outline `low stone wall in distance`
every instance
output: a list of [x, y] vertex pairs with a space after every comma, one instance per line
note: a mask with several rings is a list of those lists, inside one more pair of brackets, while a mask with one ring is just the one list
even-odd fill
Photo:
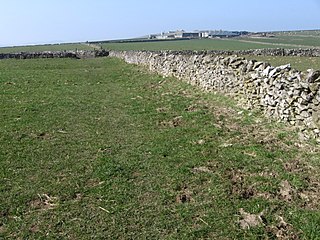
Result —
[[[191, 50], [175, 50], [167, 51], [172, 54], [187, 55], [222, 55], [226, 56], [235, 55], [240, 55], [263, 56], [292, 56], [315, 57], [320, 57], [320, 48], [312, 48], [308, 49], [302, 48], [293, 49], [273, 48], [271, 48], [266, 49], [262, 49], [240, 50], [197, 50], [199, 51]], [[152, 51], [152, 52], [161, 54], [164, 51]]]
[[29, 52], [9, 53], [0, 53], [0, 60], [5, 59], [25, 59], [46, 58], [74, 58], [78, 59], [83, 58], [87, 58], [104, 57], [109, 55], [109, 52], [105, 50], [99, 50], [91, 51], [83, 50], [79, 50], [77, 51], [54, 51], [34, 52]]
[[186, 81], [192, 85], [196, 85], [208, 91], [218, 91], [233, 96], [245, 103], [246, 107], [253, 109], [253, 108], [262, 110], [268, 116], [295, 126], [299, 127], [303, 136], [307, 139], [312, 138], [316, 138], [320, 143], [320, 71], [310, 70], [303, 72], [298, 71], [291, 68], [290, 64], [282, 66], [274, 67], [267, 63], [252, 60], [248, 60], [241, 57], [233, 56], [223, 56], [206, 52], [180, 52], [164, 51], [160, 52], [144, 51], [110, 51], [110, 56], [117, 57], [123, 59], [129, 63], [146, 65], [152, 72], [158, 73], [164, 76], [173, 76]]

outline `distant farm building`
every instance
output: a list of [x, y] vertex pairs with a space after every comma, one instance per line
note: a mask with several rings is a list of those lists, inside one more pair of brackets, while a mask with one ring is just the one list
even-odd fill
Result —
[[160, 34], [154, 35], [150, 35], [149, 38], [152, 39], [172, 39], [189, 38], [200, 38], [201, 36], [196, 32], [186, 32], [182, 30], [180, 31], [175, 31], [163, 32]]
[[183, 32], [181, 37], [184, 38], [197, 38], [202, 37], [198, 34], [200, 33], [190, 32]]
[[149, 35], [149, 39], [186, 39], [184, 38], [190, 39], [211, 38], [226, 38], [237, 37], [242, 35], [246, 35], [249, 33], [248, 32], [228, 31], [224, 31], [220, 30], [212, 31], [206, 30], [208, 31], [199, 31], [187, 32], [183, 30], [176, 30], [178, 31], [161, 32], [163, 33]]
[[236, 37], [247, 34], [246, 32], [230, 31], [211, 31], [210, 33], [209, 31], [209, 36], [207, 37], [212, 38], [227, 38]]

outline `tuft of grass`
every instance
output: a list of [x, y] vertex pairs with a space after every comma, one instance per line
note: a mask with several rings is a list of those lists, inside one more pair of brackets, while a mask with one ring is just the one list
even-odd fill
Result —
[[[0, 62], [1, 109], [0, 128], [0, 237], [7, 239], [47, 238], [86, 239], [90, 238], [113, 239], [243, 239], [274, 238], [281, 233], [284, 238], [298, 237], [308, 239], [316, 238], [320, 219], [319, 202], [319, 175], [319, 147], [297, 141], [293, 130], [264, 119], [259, 113], [252, 114], [236, 106], [232, 100], [219, 94], [205, 93], [173, 78], [165, 78], [149, 73], [143, 68], [127, 64], [117, 59], [107, 58], [84, 60], [62, 59], [8, 60]], [[242, 230], [239, 223], [243, 217], [240, 209], [251, 214], [262, 217], [261, 225]]]

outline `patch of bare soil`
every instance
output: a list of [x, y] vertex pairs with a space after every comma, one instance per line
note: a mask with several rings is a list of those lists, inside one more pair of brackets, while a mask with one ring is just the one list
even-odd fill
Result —
[[161, 126], [166, 127], [177, 127], [181, 125], [183, 121], [182, 120], [182, 116], [178, 116], [172, 119], [173, 120], [166, 121], [162, 121], [158, 124]]
[[[277, 199], [284, 201], [289, 203], [292, 202], [298, 203], [300, 207], [312, 210], [316, 210], [320, 208], [320, 183], [311, 177], [308, 183], [308, 186], [304, 189], [296, 189], [291, 185], [289, 181], [285, 180], [281, 181], [279, 185], [278, 191], [276, 194], [268, 192], [261, 192], [257, 191], [254, 185], [246, 186], [246, 178], [248, 177], [261, 176], [269, 178], [278, 178], [277, 174], [270, 172], [266, 172], [247, 174], [239, 170], [232, 170], [227, 172], [227, 174], [231, 184], [230, 187], [230, 195], [233, 196], [244, 199], [249, 199], [257, 197], [261, 197], [268, 200]], [[192, 172], [197, 173], [203, 171], [210, 171], [210, 168], [198, 169], [197, 168], [192, 170]]]
[[49, 133], [43, 132], [39, 134], [38, 137], [38, 138], [43, 140], [47, 140], [51, 139], [51, 135]]
[[287, 161], [283, 163], [283, 166], [286, 171], [294, 173], [298, 173], [305, 172], [305, 171], [307, 168], [306, 164], [302, 163], [301, 160], [296, 159], [292, 159], [292, 160]]
[[36, 233], [40, 231], [40, 229], [38, 225], [34, 224], [31, 226], [30, 225], [29, 231], [32, 233]]
[[169, 108], [165, 107], [161, 107], [159, 108], [158, 108], [155, 110], [159, 113], [161, 113], [169, 111]]
[[29, 204], [32, 209], [41, 210], [47, 210], [55, 208], [58, 204], [58, 199], [59, 198], [50, 196], [47, 194], [38, 194], [38, 198], [31, 201]]
[[239, 208], [240, 217], [239, 224], [241, 229], [249, 229], [253, 227], [263, 226], [263, 218], [262, 220], [263, 213], [255, 214], [251, 214], [246, 212], [241, 208], [240, 210]]
[[6, 82], [3, 84], [8, 85], [15, 85], [17, 83], [13, 82]]
[[191, 171], [194, 173], [212, 173], [212, 170], [205, 166], [201, 166], [199, 167], [194, 167]]
[[180, 204], [191, 202], [195, 201], [194, 200], [192, 197], [192, 192], [186, 187], [184, 187], [176, 197], [176, 202]]
[[230, 193], [233, 196], [237, 196], [244, 199], [249, 199], [257, 195], [257, 191], [255, 190], [253, 186], [245, 186], [245, 174], [238, 170], [233, 170], [228, 173], [231, 184]]
[[263, 211], [258, 214], [253, 214], [246, 212], [241, 208], [240, 210], [239, 208], [240, 220], [237, 221], [239, 225], [242, 230], [248, 230], [255, 227], [261, 227], [265, 228], [267, 232], [273, 236], [275, 238], [279, 240], [291, 240], [300, 239], [300, 232], [294, 229], [292, 225], [286, 222], [285, 222], [284, 218], [280, 216], [276, 216], [276, 221], [277, 221], [276, 225], [267, 225], [267, 222], [264, 216], [264, 212]]
[[[241, 133], [233, 139], [234, 144], [235, 143], [239, 142], [246, 143], [254, 142], [258, 143], [262, 145], [267, 149], [272, 151], [278, 149], [289, 150], [290, 147], [288, 146], [286, 142], [278, 138], [276, 135], [277, 130], [276, 129], [271, 131], [269, 129], [265, 129], [261, 126], [258, 124], [253, 124], [251, 125], [239, 127], [236, 129]], [[233, 125], [232, 128], [236, 128]]]
[[301, 207], [306, 208], [312, 210], [316, 210], [320, 208], [320, 184], [318, 175], [313, 168], [304, 163], [300, 160], [296, 159], [292, 159], [283, 163], [284, 169], [289, 172], [304, 175], [304, 178], [307, 184], [307, 188], [296, 190], [291, 187], [289, 183], [285, 182], [282, 182], [280, 188], [280, 197], [287, 201], [291, 201], [293, 197], [298, 197], [302, 202]]
[[199, 111], [199, 109], [197, 105], [192, 105], [188, 106], [185, 110], [187, 112], [195, 112]]
[[278, 239], [281, 240], [291, 240], [300, 239], [299, 234], [292, 226], [292, 225], [284, 221], [283, 217], [279, 216], [277, 216], [277, 220], [278, 222], [276, 226], [268, 226], [267, 225], [266, 230]]
[[303, 202], [303, 207], [304, 207], [311, 210], [319, 210], [320, 208], [320, 183], [316, 181], [311, 181], [306, 189], [305, 189], [298, 194], [300, 198]]
[[294, 197], [295, 192], [291, 185], [290, 184], [286, 179], [284, 182], [283, 180], [280, 184], [279, 194], [280, 198], [288, 202], [292, 201], [293, 199], [293, 195]]
[[30, 136], [31, 138], [43, 140], [48, 140], [52, 139], [52, 135], [48, 133], [44, 132], [39, 133], [35, 134], [37, 133], [31, 133]]

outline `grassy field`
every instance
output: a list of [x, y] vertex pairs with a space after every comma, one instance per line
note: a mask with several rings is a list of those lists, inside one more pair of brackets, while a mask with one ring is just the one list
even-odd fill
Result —
[[0, 61], [1, 108], [0, 129], [0, 238], [7, 239], [242, 239], [261, 239], [281, 237], [285, 239], [318, 239], [320, 230], [319, 187], [320, 154], [318, 146], [301, 142], [296, 138], [296, 133], [284, 126], [267, 121], [258, 113], [249, 113], [236, 106], [232, 100], [217, 94], [205, 93], [173, 78], [166, 78], [148, 73], [145, 69], [126, 64], [119, 60], [110, 58], [81, 60], [65, 59], [11, 60]]
[[299, 30], [301, 31], [297, 30], [299, 31], [285, 31], [275, 32], [273, 33], [277, 36], [316, 36], [320, 37], [320, 30]]
[[169, 41], [143, 42], [123, 43], [106, 43], [101, 45], [103, 48], [113, 50], [245, 50], [250, 49], [271, 48], [275, 48], [286, 47], [281, 45], [268, 44], [252, 43], [243, 42], [233, 39], [234, 40], [216, 39], [201, 39], [199, 40], [191, 40]]
[[28, 52], [47, 51], [54, 51], [73, 50], [77, 50], [75, 49], [82, 50], [93, 50], [93, 48], [85, 44], [53, 44], [51, 45], [37, 45], [31, 46], [11, 47], [1, 47], [0, 49], [0, 53], [7, 53], [24, 52]]
[[242, 40], [248, 40], [252, 41], [256, 43], [263, 43], [268, 44], [285, 45], [286, 48], [295, 47], [309, 47], [311, 48], [316, 47], [320, 47], [320, 37], [318, 36], [303, 36], [298, 35], [292, 36], [284, 35], [276, 35], [275, 37], [269, 38], [252, 38], [248, 37], [240, 39]]
[[282, 45], [286, 48], [294, 48], [298, 47], [305, 48], [309, 48], [320, 47], [320, 30], [308, 30], [306, 31], [294, 31], [280, 32], [276, 32], [270, 33], [274, 36], [272, 37], [252, 37], [248, 36], [239, 38], [236, 39], [242, 42], [247, 42], [264, 44], [273, 45]]

